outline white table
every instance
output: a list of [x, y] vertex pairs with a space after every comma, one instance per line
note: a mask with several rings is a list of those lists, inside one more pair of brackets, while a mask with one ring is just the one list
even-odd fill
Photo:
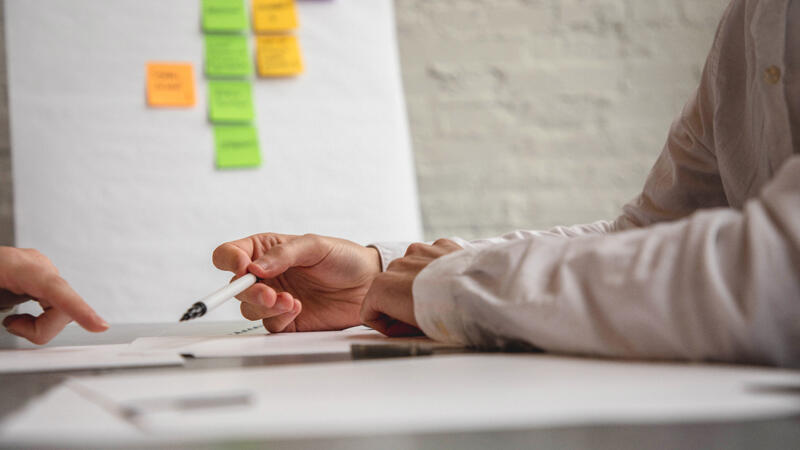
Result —
[[[740, 419], [709, 416], [701, 419], [671, 420], [666, 423], [641, 422], [637, 420], [563, 425], [515, 426], [499, 427], [489, 424], [456, 431], [429, 429], [423, 432], [395, 433], [352, 433], [334, 437], [315, 436], [272, 439], [232, 438], [203, 440], [199, 443], [171, 441], [139, 443], [146, 447], [201, 448], [242, 443], [279, 448], [573, 448], [791, 448], [800, 442], [800, 415], [781, 415], [774, 417], [763, 417], [756, 419]], [[254, 367], [269, 367], [265, 370], [299, 370], [322, 367], [337, 371], [374, 371], [374, 366], [349, 366], [356, 364], [346, 355], [289, 356], [268, 358], [226, 358], [187, 360], [185, 367], [153, 369], [132, 369], [60, 372], [44, 374], [0, 375], [0, 420], [5, 420], [32, 400], [69, 377], [96, 374], [158, 374], [173, 376], [203, 376], [213, 369], [250, 370]], [[147, 325], [116, 325], [106, 334], [90, 335], [72, 326], [50, 345], [70, 345], [130, 342], [134, 337], [151, 335], [163, 328], [163, 324]], [[789, 384], [754, 386], [766, 395], [800, 404], [800, 376], [797, 384]], [[187, 333], [214, 333], [226, 324], [198, 322], [185, 329]], [[544, 355], [514, 355], [513, 361], [550, 359], [558, 363], [562, 359]], [[599, 365], [617, 364], [606, 361], [576, 360], [578, 364]], [[420, 368], [432, 360], [417, 358], [414, 362]], [[64, 446], [83, 447], [86, 442], [64, 442]], [[463, 363], [465, 358], [485, 358], [485, 355], [465, 355], [458, 358]], [[434, 355], [431, 364], [441, 364], [445, 357]], [[741, 368], [757, 374], [761, 368]], [[631, 364], [632, 370], [642, 370], [639, 364]], [[365, 405], [378, 411], [381, 405]], [[715, 382], [709, 382], [709, 389], [715, 388]], [[537, 374], [531, 374], [535, 384]]]

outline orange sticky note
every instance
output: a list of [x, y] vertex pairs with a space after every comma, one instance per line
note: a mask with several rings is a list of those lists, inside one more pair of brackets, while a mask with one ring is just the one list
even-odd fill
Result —
[[147, 63], [147, 101], [150, 107], [190, 107], [195, 105], [195, 92], [193, 70], [192, 65], [188, 63]]
[[297, 28], [298, 24], [296, 9], [294, 0], [252, 0], [253, 29], [258, 33], [263, 33], [288, 31]]
[[303, 69], [303, 65], [298, 41], [295, 35], [274, 35], [272, 36], [258, 36], [256, 41], [257, 45], [257, 63], [259, 75], [263, 77], [273, 77], [292, 76], [302, 73]]

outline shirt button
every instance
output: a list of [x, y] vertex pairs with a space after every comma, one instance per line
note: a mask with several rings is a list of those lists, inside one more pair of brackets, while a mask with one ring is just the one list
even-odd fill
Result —
[[781, 71], [779, 67], [772, 65], [766, 69], [764, 73], [765, 81], [770, 84], [774, 85], [779, 83], [781, 79]]

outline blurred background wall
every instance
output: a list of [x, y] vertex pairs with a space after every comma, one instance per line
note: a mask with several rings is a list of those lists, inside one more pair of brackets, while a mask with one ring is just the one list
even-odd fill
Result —
[[10, 158], [9, 124], [8, 111], [8, 89], [6, 73], [4, 12], [4, 2], [0, 1], [0, 42], [3, 42], [0, 46], [0, 245], [13, 245], [14, 241], [13, 218], [13, 205], [12, 178]]
[[622, 205], [637, 194], [666, 137], [671, 122], [696, 87], [718, 21], [729, 0], [395, 0], [400, 52], [415, 157], [424, 228], [426, 239], [454, 235], [469, 238], [491, 236], [521, 227], [530, 229], [616, 218]]
[[[718, 20], [728, 0], [396, 0], [397, 27], [405, 91], [415, 155], [424, 229], [427, 238], [456, 235], [468, 238], [496, 235], [516, 228], [537, 228], [615, 218], [623, 204], [637, 193], [652, 163], [663, 145], [670, 123], [695, 88]], [[13, 244], [13, 214], [9, 152], [5, 57], [0, 62], [0, 244]]]

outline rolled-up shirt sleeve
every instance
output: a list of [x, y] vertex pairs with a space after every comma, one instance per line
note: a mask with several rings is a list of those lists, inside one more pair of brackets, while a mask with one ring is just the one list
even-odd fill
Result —
[[800, 170], [800, 155], [789, 159], [756, 199], [747, 202], [742, 210], [727, 208], [702, 210], [680, 220], [611, 234], [590, 234], [569, 239], [541, 236], [499, 243], [480, 248], [469, 248], [437, 259], [418, 275], [413, 286], [416, 319], [425, 334], [438, 340], [484, 347], [497, 347], [520, 342], [546, 351], [615, 357], [706, 360], [800, 366]]

